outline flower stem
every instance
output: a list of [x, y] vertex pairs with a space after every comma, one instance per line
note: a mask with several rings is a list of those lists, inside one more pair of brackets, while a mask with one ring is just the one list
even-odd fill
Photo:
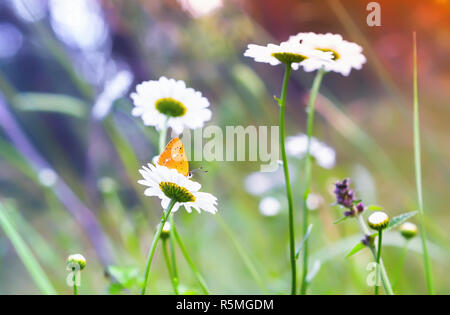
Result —
[[[169, 238], [169, 242], [171, 255], [172, 267], [172, 271], [173, 277], [175, 281], [175, 284], [178, 291], [179, 278], [177, 268], [176, 256], [175, 245], [174, 233], [170, 231]], [[172, 227], [176, 226], [175, 225], [174, 219], [172, 214], [169, 219], [170, 225]]]
[[[394, 295], [391, 284], [386, 271], [383, 261], [380, 256], [380, 258], [379, 265], [381, 278], [385, 290], [388, 295]], [[368, 235], [372, 235], [371, 234], [368, 228], [363, 219], [363, 215], [358, 215], [357, 218], [358, 223], [361, 230], [364, 236]], [[377, 252], [374, 246], [370, 244], [369, 248], [371, 251], [373, 256], [377, 261]]]
[[380, 278], [380, 265], [382, 249], [382, 235], [383, 231], [379, 229], [378, 242], [377, 256], [376, 263], [377, 263], [376, 268], [376, 280], [375, 291], [375, 295], [379, 295], [379, 286], [378, 286]]
[[[178, 276], [176, 258], [175, 247], [173, 234], [174, 233], [170, 232], [169, 240], [171, 260], [172, 260], [171, 269], [168, 271], [171, 276], [172, 283], [174, 286], [174, 290], [178, 295], [178, 281], [179, 283]], [[163, 127], [159, 132], [159, 154], [161, 154], [164, 150], [167, 138], [168, 121], [169, 117], [167, 117], [164, 123]], [[169, 221], [172, 228], [175, 224], [173, 218], [173, 214], [169, 216]], [[168, 268], [171, 265], [167, 265]]]
[[[314, 120], [315, 104], [322, 80], [326, 70], [322, 68], [317, 71], [311, 90], [307, 110], [307, 136], [308, 140], [305, 161], [304, 175], [305, 177], [303, 199], [303, 237], [305, 238], [307, 233], [309, 224], [309, 212], [307, 206], [307, 199], [310, 191], [311, 171], [311, 141], [313, 132]], [[301, 290], [302, 295], [306, 294], [308, 283], [307, 279], [308, 271], [308, 239], [305, 239], [303, 249], [304, 252], [303, 257], [303, 270]]]
[[175, 239], [177, 242], [184, 256], [186, 261], [193, 272], [195, 277], [196, 277], [204, 293], [204, 294], [208, 295], [209, 293], [206, 283], [204, 279], [198, 270], [196, 266], [187, 251], [183, 243], [175, 225], [171, 227], [171, 228], [175, 237]]
[[78, 292], [76, 282], [76, 277], [77, 271], [73, 271], [73, 280], [72, 278], [73, 284], [73, 293], [74, 295], [78, 295]]
[[171, 264], [167, 247], [167, 239], [164, 238], [162, 243], [164, 257], [166, 264], [168, 270], [169, 276], [171, 280], [174, 291], [175, 294], [178, 295], [177, 281], [173, 274], [173, 270]]
[[294, 295], [296, 294], [296, 283], [297, 277], [296, 270], [295, 247], [294, 223], [293, 202], [289, 173], [285, 145], [285, 111], [286, 95], [289, 78], [291, 71], [291, 64], [286, 64], [286, 68], [284, 76], [280, 100], [279, 99], [280, 111], [280, 144], [285, 178], [286, 192], [288, 201], [289, 215], [289, 226], [290, 248], [290, 256], [292, 279], [291, 294]]
[[428, 292], [431, 296], [435, 294], [433, 281], [432, 270], [430, 259], [427, 246], [427, 239], [424, 221], [423, 196], [422, 189], [421, 157], [420, 133], [419, 114], [418, 92], [417, 56], [416, 34], [414, 31], [413, 36], [413, 74], [414, 114], [413, 112], [414, 120], [414, 154], [415, 164], [416, 184], [418, 203], [420, 232], [423, 250], [423, 255]]
[[147, 262], [143, 286], [142, 285], [141, 295], [145, 295], [148, 279], [150, 268], [153, 258], [156, 247], [157, 244], [161, 234], [163, 227], [167, 220], [174, 205], [175, 205], [176, 201], [172, 199], [169, 204], [167, 208], [162, 215], [160, 224], [153, 239]]

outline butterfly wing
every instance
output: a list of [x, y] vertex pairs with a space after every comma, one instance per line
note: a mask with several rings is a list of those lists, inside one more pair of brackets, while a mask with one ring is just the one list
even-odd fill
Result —
[[158, 164], [164, 166], [168, 167], [170, 169], [176, 169], [177, 171], [187, 177], [189, 173], [189, 164], [185, 153], [183, 144], [179, 138], [173, 138], [167, 145], [165, 149], [161, 154], [158, 161]]

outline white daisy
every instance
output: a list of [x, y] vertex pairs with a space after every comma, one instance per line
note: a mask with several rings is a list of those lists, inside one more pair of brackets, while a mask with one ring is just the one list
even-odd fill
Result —
[[362, 53], [362, 47], [355, 43], [344, 40], [341, 35], [328, 33], [326, 34], [318, 34], [310, 32], [308, 33], [300, 33], [294, 36], [291, 36], [288, 41], [292, 43], [298, 43], [317, 50], [327, 52], [331, 52], [333, 57], [333, 61], [320, 63], [320, 62], [306, 64], [302, 65], [307, 72], [317, 70], [324, 66], [325, 71], [332, 71], [340, 73], [345, 76], [349, 75], [352, 69], [360, 70], [365, 62], [366, 64], [366, 58]]
[[[318, 141], [316, 138], [312, 137], [311, 140], [311, 149], [310, 147], [311, 154], [316, 160], [317, 164], [326, 169], [330, 169], [334, 167], [336, 162], [336, 154], [335, 150], [331, 147], [322, 142]], [[307, 135], [303, 134], [299, 134], [295, 136], [287, 137], [286, 142], [286, 151], [288, 155], [300, 158], [303, 158], [306, 154], [307, 149], [308, 139]]]
[[184, 126], [191, 129], [199, 128], [203, 126], [205, 122], [211, 119], [212, 114], [209, 108], [209, 101], [199, 92], [191, 88], [187, 88], [185, 82], [180, 80], [169, 79], [162, 77], [158, 80], [152, 80], [143, 82], [136, 87], [136, 92], [131, 94], [135, 107], [132, 111], [132, 115], [141, 117], [145, 125], [155, 126], [157, 130], [163, 129], [166, 124], [177, 134], [183, 133]]
[[173, 198], [176, 202], [171, 212], [176, 212], [182, 205], [190, 213], [194, 209], [200, 213], [200, 210], [212, 213], [217, 213], [217, 198], [211, 194], [199, 191], [201, 187], [200, 184], [189, 179], [180, 173], [175, 169], [170, 169], [165, 166], [162, 166], [158, 164], [154, 165], [149, 162], [148, 167], [144, 166], [139, 171], [144, 178], [137, 183], [148, 187], [144, 193], [147, 196], [155, 196], [161, 198], [161, 206], [166, 209]]
[[269, 63], [271, 65], [277, 65], [283, 63], [291, 63], [292, 69], [297, 70], [300, 65], [311, 68], [320, 66], [324, 63], [331, 62], [333, 55], [329, 52], [325, 52], [300, 44], [300, 42], [291, 41], [281, 42], [281, 45], [269, 44], [266, 46], [261, 46], [253, 44], [249, 44], [247, 49], [244, 54], [244, 56], [253, 58], [257, 62]]

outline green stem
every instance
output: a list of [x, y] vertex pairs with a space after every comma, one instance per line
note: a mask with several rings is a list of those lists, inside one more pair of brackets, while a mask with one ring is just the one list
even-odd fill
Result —
[[171, 280], [174, 291], [174, 292], [177, 296], [179, 294], [177, 286], [177, 281], [173, 274], [173, 272], [171, 264], [167, 247], [167, 240], [165, 237], [162, 242], [163, 252], [166, 264], [168, 270], [169, 276]]
[[[383, 261], [380, 256], [380, 261], [379, 263], [381, 279], [385, 290], [388, 295], [394, 295], [391, 284], [384, 265]], [[358, 215], [357, 218], [358, 223], [361, 230], [364, 236], [373, 234], [369, 232], [369, 230], [363, 219], [363, 215]], [[374, 246], [372, 245], [368, 247], [371, 251], [373, 256], [377, 261], [377, 252]]]
[[418, 202], [419, 212], [419, 220], [421, 240], [422, 242], [425, 271], [428, 292], [431, 296], [435, 294], [433, 280], [431, 263], [427, 246], [427, 239], [424, 220], [423, 198], [422, 185], [421, 160], [420, 130], [419, 117], [418, 89], [417, 58], [417, 51], [416, 34], [414, 31], [413, 36], [413, 72], [414, 116], [413, 120], [414, 122], [414, 153], [415, 163], [416, 185]]
[[297, 275], [296, 270], [295, 247], [294, 222], [293, 201], [289, 173], [286, 153], [285, 146], [285, 111], [286, 95], [289, 78], [291, 71], [291, 64], [286, 64], [286, 68], [284, 76], [280, 100], [279, 99], [280, 111], [280, 144], [285, 178], [286, 192], [288, 201], [289, 215], [289, 226], [290, 248], [290, 256], [292, 279], [291, 292], [292, 296], [296, 294], [296, 281]]
[[[172, 272], [178, 291], [179, 278], [177, 268], [176, 256], [175, 245], [174, 233], [171, 232], [169, 235], [169, 241], [171, 254], [172, 266]], [[173, 214], [169, 217], [170, 222], [170, 226], [173, 227], [175, 226], [174, 217], [173, 219]]]
[[[178, 292], [178, 285], [179, 281], [177, 269], [176, 256], [175, 246], [173, 233], [171, 232], [169, 237], [170, 237], [169, 241], [171, 257], [172, 262], [171, 266], [171, 270], [168, 272], [173, 276], [171, 276], [175, 291]], [[159, 154], [161, 154], [165, 148], [167, 137], [168, 121], [169, 117], [168, 116], [161, 130], [160, 129], [159, 136]], [[173, 214], [169, 216], [169, 221], [172, 228], [175, 224]]]
[[209, 293], [206, 283], [187, 251], [175, 226], [171, 226], [171, 231], [173, 231], [176, 240], [183, 254], [186, 261], [193, 272], [195, 277], [196, 277], [204, 293], [204, 294], [208, 295]]
[[148, 279], [150, 268], [153, 258], [156, 247], [157, 244], [161, 234], [163, 227], [167, 220], [174, 205], [175, 205], [176, 201], [172, 199], [169, 204], [167, 208], [162, 215], [160, 224], [154, 237], [152, 243], [148, 258], [148, 259], [145, 272], [144, 281], [141, 292], [141, 295], [145, 295]]
[[377, 258], [376, 261], [377, 265], [376, 266], [376, 280], [375, 291], [375, 295], [379, 295], [379, 286], [378, 286], [380, 278], [380, 267], [379, 269], [381, 259], [382, 247], [382, 230], [379, 231], [378, 240]]
[[73, 289], [74, 295], [78, 295], [78, 292], [76, 282], [76, 277], [77, 271], [73, 270]]
[[[311, 142], [313, 131], [314, 121], [315, 105], [317, 97], [323, 77], [326, 72], [322, 67], [321, 69], [317, 71], [311, 90], [307, 110], [307, 136], [308, 140], [305, 161], [305, 167], [304, 172], [305, 180], [303, 198], [303, 237], [305, 238], [308, 230], [309, 222], [309, 212], [307, 206], [307, 198], [310, 191], [311, 171]], [[306, 294], [308, 285], [307, 277], [308, 273], [308, 239], [305, 239], [303, 249], [304, 253], [303, 258], [303, 270], [301, 290], [302, 295]]]

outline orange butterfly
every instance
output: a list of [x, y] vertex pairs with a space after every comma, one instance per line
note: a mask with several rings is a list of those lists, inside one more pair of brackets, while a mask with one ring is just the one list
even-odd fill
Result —
[[189, 176], [189, 165], [183, 144], [180, 139], [176, 137], [169, 142], [164, 150], [161, 154], [159, 158], [157, 163], [160, 165], [165, 166], [170, 169], [176, 169], [180, 173], [185, 176]]

